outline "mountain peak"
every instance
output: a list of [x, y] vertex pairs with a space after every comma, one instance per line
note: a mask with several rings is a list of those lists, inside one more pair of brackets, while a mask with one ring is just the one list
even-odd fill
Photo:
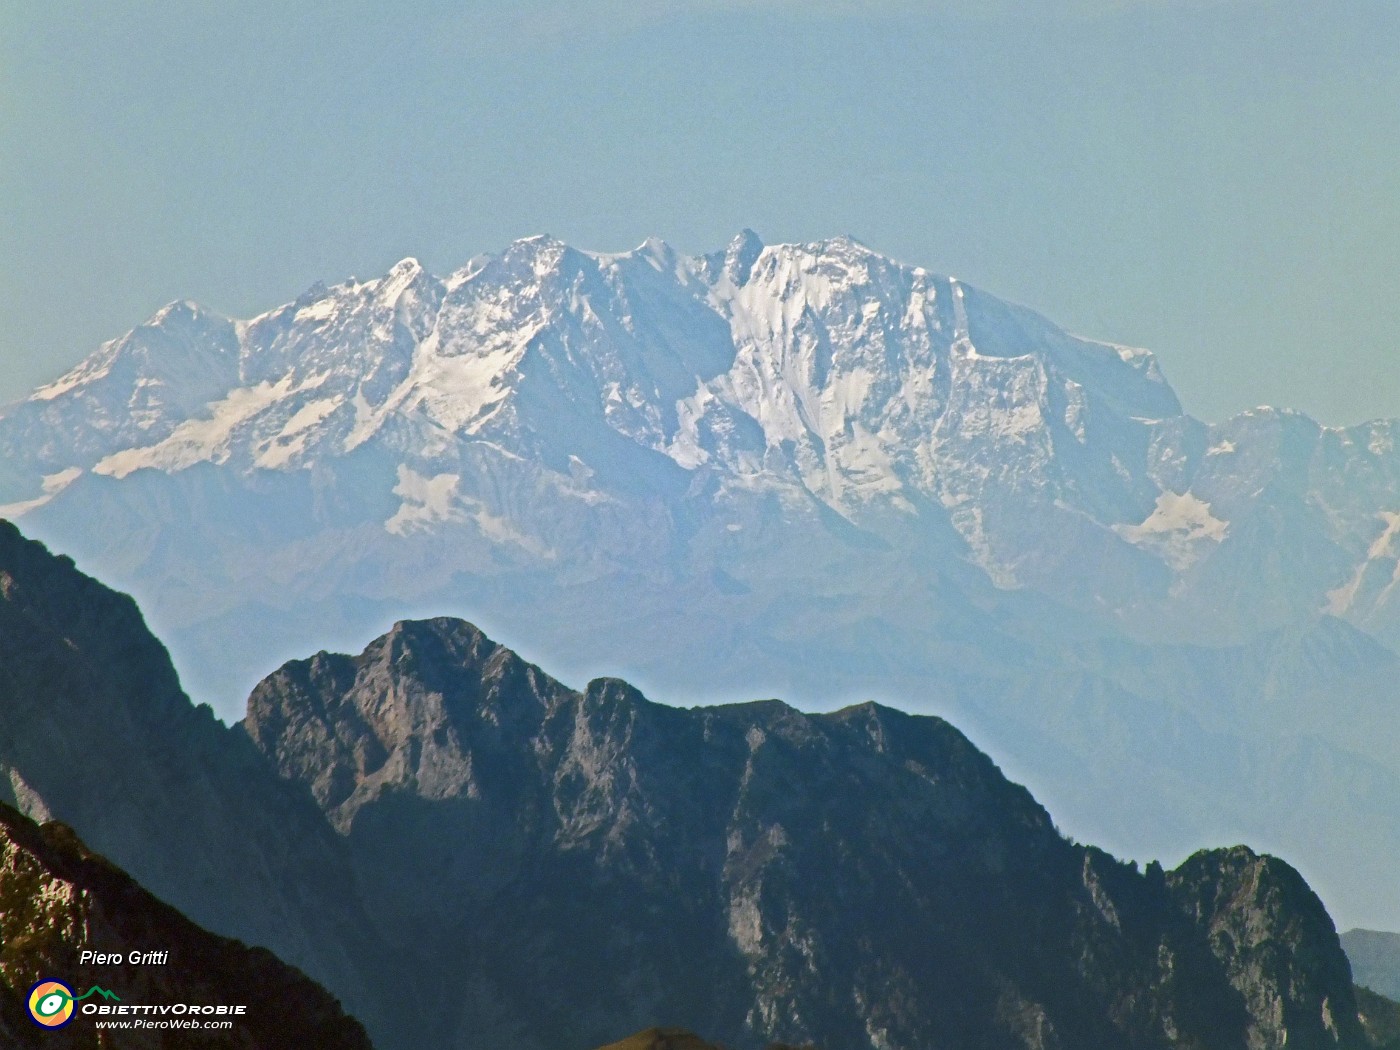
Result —
[[[1041, 317], [883, 257], [848, 234], [805, 244], [768, 245], [746, 228], [720, 254], [689, 260], [655, 237], [622, 256], [591, 255], [544, 234], [528, 237], [440, 282], [409, 256], [377, 280], [314, 288], [294, 302], [237, 327], [184, 303], [103, 353], [132, 356], [133, 367], [120, 369], [100, 354], [29, 402], [53, 400], [81, 385], [89, 399], [63, 403], [62, 436], [40, 468], [4, 505], [37, 508], [47, 479], [77, 470], [122, 477], [148, 467], [174, 475], [200, 463], [229, 464], [240, 471], [324, 468], [361, 449], [385, 457], [384, 486], [403, 501], [378, 523], [393, 535], [440, 524], [481, 529], [536, 557], [557, 548], [501, 507], [474, 504], [460, 456], [483, 454], [483, 440], [542, 460], [547, 488], [573, 490], [574, 462], [589, 470], [593, 489], [610, 477], [627, 487], [661, 485], [674, 468], [721, 470], [727, 484], [805, 492], [850, 521], [922, 505], [966, 506], [970, 492], [997, 483], [972, 466], [992, 448], [1007, 451], [1011, 485], [1040, 492], [1047, 507], [1082, 504], [1081, 492], [1107, 488], [1110, 513], [1089, 509], [1108, 528], [1133, 520], [1151, 482], [1123, 465], [1140, 460], [1144, 425], [1180, 409], [1149, 361], [1071, 337]], [[986, 535], [987, 519], [955, 511], [952, 523], [1003, 582], [1015, 579]]]
[[762, 249], [764, 243], [760, 235], [751, 228], [745, 226], [729, 241], [728, 250], [741, 251], [754, 248]]
[[148, 326], [164, 324], [170, 322], [195, 323], [207, 317], [222, 321], [229, 320], [221, 314], [210, 310], [193, 300], [182, 299], [170, 302], [154, 313], [144, 324]]
[[[487, 944], [494, 973], [549, 973], [568, 1001], [592, 1002], [607, 988], [630, 983], [640, 958], [654, 990], [631, 1012], [606, 1024], [631, 1027], [647, 1015], [722, 1032], [725, 1044], [755, 1047], [774, 1038], [835, 1046], [1040, 1046], [1015, 1037], [1028, 1010], [1066, 1046], [1144, 1050], [1170, 1045], [1360, 1047], [1344, 958], [1317, 900], [1287, 865], [1242, 849], [1197, 854], [1176, 872], [1148, 874], [1062, 838], [1040, 805], [949, 723], [869, 704], [811, 716], [777, 701], [684, 710], [650, 702], [621, 679], [595, 679], [582, 693], [566, 688], [501, 647], [440, 661], [394, 647], [395, 637], [479, 635], [465, 623], [436, 620], [400, 623], [336, 674], [298, 676], [291, 665], [262, 682], [250, 703], [247, 734], [283, 777], [308, 786], [346, 839], [386, 913], [473, 934], [431, 940], [461, 973], [473, 973]], [[587, 948], [542, 961], [519, 934], [536, 922]], [[578, 1010], [550, 1005], [529, 1024], [580, 1026]], [[621, 1046], [665, 1044], [669, 1034], [646, 1032]], [[527, 1001], [538, 1003], [538, 978], [522, 983]], [[1035, 954], [1022, 948], [1025, 929], [1039, 932]], [[1288, 938], [1277, 959], [1266, 950], [1270, 938]], [[889, 987], [897, 988], [898, 1010], [885, 1007]]]
[[736, 286], [741, 286], [747, 283], [754, 264], [765, 247], [760, 237], [751, 229], [744, 227], [730, 242], [725, 250], [724, 259], [725, 272]]
[[880, 254], [863, 241], [848, 233], [843, 233], [817, 243], [824, 247], [870, 254]]
[[554, 254], [573, 249], [568, 244], [548, 233], [541, 233], [519, 238], [513, 241], [499, 254], [504, 257], [525, 256], [534, 256], [544, 253]]

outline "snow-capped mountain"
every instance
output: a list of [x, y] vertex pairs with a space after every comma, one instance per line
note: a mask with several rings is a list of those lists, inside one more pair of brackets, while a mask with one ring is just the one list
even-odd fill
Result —
[[[1075, 829], [1133, 849], [1240, 833], [1268, 817], [1289, 748], [1309, 740], [1329, 773], [1301, 804], [1320, 815], [1363, 780], [1393, 824], [1400, 802], [1399, 741], [1386, 677], [1400, 633], [1400, 460], [1389, 421], [1343, 430], [1265, 408], [1213, 427], [1186, 416], [1151, 353], [1074, 337], [1035, 313], [844, 239], [768, 247], [747, 231], [714, 255], [684, 257], [657, 240], [616, 256], [580, 251], [545, 236], [523, 240], [440, 279], [407, 259], [378, 279], [315, 287], [293, 302], [243, 322], [177, 302], [0, 416], [0, 513], [137, 595], [171, 645], [187, 684], [230, 716], [253, 683], [283, 659], [325, 646], [356, 647], [403, 615], [466, 615], [568, 675], [626, 674], [660, 694], [708, 699], [759, 686], [807, 703], [871, 696], [954, 715], [1021, 771]], [[1242, 698], [1226, 711], [1211, 707], [1232, 658], [1255, 668], [1314, 634], [1323, 685], [1279, 685], [1278, 747], [1259, 754], [1259, 714]], [[1356, 717], [1383, 728], [1361, 740], [1304, 713], [1360, 682]], [[1228, 804], [1183, 782], [1181, 769], [1210, 753], [1242, 787]], [[1177, 680], [1145, 683], [1136, 668], [1158, 662]], [[1288, 850], [1290, 830], [1273, 826], [1258, 841]], [[1124, 780], [1147, 778], [1154, 798], [1131, 797]]]
[[1070, 559], [1071, 592], [1084, 588], [1078, 542], [1142, 580], [1188, 584], [1192, 568], [1211, 558], [1274, 497], [1302, 495], [1319, 520], [1295, 525], [1338, 547], [1317, 605], [1339, 614], [1386, 603], [1374, 563], [1389, 565], [1398, 464], [1392, 423], [1338, 431], [1266, 409], [1212, 428], [1185, 417], [1150, 353], [1073, 338], [1040, 317], [952, 280], [895, 263], [851, 240], [767, 247], [746, 231], [721, 254], [687, 259], [655, 240], [621, 256], [584, 253], [545, 237], [527, 239], [439, 280], [408, 259], [377, 280], [314, 288], [292, 303], [248, 321], [229, 321], [188, 302], [173, 304], [4, 415], [0, 431], [8, 462], [6, 513], [17, 516], [42, 506], [84, 473], [124, 480], [144, 468], [172, 475], [205, 463], [248, 474], [315, 470], [369, 448], [394, 458], [395, 511], [381, 523], [392, 534], [439, 524], [470, 524], [483, 536], [554, 562], [561, 557], [545, 523], [514, 512], [483, 478], [523, 455], [550, 498], [593, 508], [613, 497], [707, 480], [727, 491], [767, 491], [787, 505], [818, 505], [861, 527], [894, 518], [946, 520], [997, 585], [1059, 587]]

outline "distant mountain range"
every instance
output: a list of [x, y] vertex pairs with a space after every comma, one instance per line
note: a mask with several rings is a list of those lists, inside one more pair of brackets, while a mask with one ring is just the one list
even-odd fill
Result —
[[324, 646], [356, 650], [394, 619], [469, 616], [575, 679], [619, 673], [686, 703], [782, 694], [825, 708], [867, 698], [953, 718], [1047, 799], [1067, 829], [1137, 856], [1183, 856], [1198, 843], [1250, 839], [1295, 858], [1347, 923], [1400, 929], [1400, 903], [1388, 887], [1400, 843], [1400, 718], [1395, 718], [1400, 626], [1400, 459], [1392, 421], [1334, 430], [1294, 413], [1263, 408], [1215, 426], [1187, 417], [1150, 353], [1073, 337], [1032, 312], [843, 239], [803, 245], [764, 245], [748, 231], [715, 254], [685, 258], [658, 241], [617, 256], [583, 252], [548, 238], [529, 238], [439, 279], [407, 259], [379, 278], [322, 287], [246, 322], [177, 302], [0, 416], [0, 500], [4, 513], [142, 601], [194, 693], [234, 720], [251, 685], [284, 661]]
[[1342, 941], [1350, 960], [1357, 983], [1393, 1000], [1400, 1000], [1400, 934], [1362, 929], [1352, 929], [1343, 934]]
[[[1288, 864], [1241, 847], [1198, 852], [1174, 871], [1131, 866], [1060, 836], [1046, 811], [946, 721], [867, 704], [810, 716], [777, 701], [688, 709], [656, 705], [616, 678], [571, 690], [458, 619], [402, 622], [355, 657], [323, 653], [287, 664], [256, 687], [241, 725], [227, 729], [183, 698], [168, 660], [129, 598], [110, 592], [4, 523], [0, 548], [0, 791], [29, 814], [60, 819], [199, 923], [273, 949], [328, 985], [365, 1022], [381, 1050], [509, 1045], [520, 1050], [596, 1047], [656, 1023], [680, 1025], [737, 1050], [778, 1042], [876, 1050], [1368, 1048], [1346, 957], [1324, 906]], [[10, 821], [22, 846], [40, 832]]]

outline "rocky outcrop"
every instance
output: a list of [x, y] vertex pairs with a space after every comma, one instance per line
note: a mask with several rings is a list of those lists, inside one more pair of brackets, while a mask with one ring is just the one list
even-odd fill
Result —
[[597, 1044], [618, 1027], [663, 1019], [741, 1048], [778, 1040], [870, 1048], [1172, 1048], [1363, 1047], [1346, 960], [1322, 905], [1288, 865], [1241, 850], [1199, 854], [1176, 872], [1139, 871], [1060, 837], [1047, 813], [948, 723], [868, 704], [825, 715], [806, 715], [776, 701], [684, 711], [652, 703], [621, 681], [602, 679], [574, 692], [460, 620], [402, 622], [356, 657], [323, 654], [285, 666], [253, 691], [245, 731], [285, 778], [307, 785], [348, 844], [366, 903], [384, 937], [475, 994], [437, 1036], [441, 1046], [484, 1037], [526, 1048]]
[[1371, 1045], [1378, 1050], [1400, 1050], [1400, 1004], [1373, 991], [1366, 987], [1358, 985], [1356, 991], [1359, 1017]]
[[1196, 853], [1168, 877], [1169, 891], [1176, 904], [1206, 936], [1232, 987], [1241, 995], [1248, 1013], [1247, 1046], [1254, 1050], [1285, 1046], [1304, 1049], [1363, 1044], [1364, 1036], [1358, 1020], [1350, 968], [1333, 925], [1322, 904], [1296, 871], [1276, 858], [1256, 855], [1245, 847]]
[[[68, 827], [52, 822], [41, 827], [6, 805], [0, 804], [0, 1027], [0, 1041], [5, 1047], [74, 1050], [183, 1050], [187, 1048], [219, 1050], [371, 1050], [365, 1031], [325, 990], [269, 953], [207, 932], [144, 890], [121, 870], [89, 851]], [[229, 1022], [229, 1030], [161, 1029], [98, 1030], [95, 1018], [75, 1008], [75, 1018], [60, 1030], [46, 1031], [29, 1021], [26, 995], [37, 982], [61, 979], [79, 997], [97, 985], [110, 994], [91, 1001], [105, 1007], [245, 1006], [245, 1014], [212, 1019]], [[120, 963], [96, 965], [82, 961], [84, 950], [122, 958]], [[132, 953], [168, 953], [157, 963], [131, 962]], [[132, 1014], [104, 1019], [171, 1020], [170, 1016]]]
[[75, 828], [87, 843], [200, 925], [270, 949], [333, 988], [358, 1012], [372, 1017], [378, 1009], [377, 991], [361, 967], [378, 952], [356, 902], [343, 846], [304, 789], [278, 780], [240, 731], [221, 725], [207, 707], [195, 707], [183, 693], [164, 649], [148, 630], [134, 602], [76, 571], [72, 562], [26, 539], [9, 522], [0, 522], [0, 799], [39, 819], [55, 818]]

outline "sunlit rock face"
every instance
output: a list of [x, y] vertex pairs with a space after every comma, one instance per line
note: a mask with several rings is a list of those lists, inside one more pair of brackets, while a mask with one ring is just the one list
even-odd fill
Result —
[[1139, 870], [1060, 837], [1047, 812], [946, 721], [866, 704], [812, 716], [775, 701], [682, 710], [653, 703], [624, 682], [604, 678], [572, 691], [460, 620], [403, 621], [355, 657], [322, 653], [284, 666], [253, 691], [244, 729], [282, 776], [307, 786], [349, 845], [366, 905], [389, 944], [476, 997], [455, 1023], [443, 1018], [438, 1045], [475, 1045], [466, 1037], [527, 1047], [586, 1045], [659, 1019], [709, 1033], [725, 1046], [757, 1047], [770, 1042], [880, 1048], [1364, 1047], [1347, 961], [1324, 906], [1289, 865], [1242, 848], [1199, 852], [1175, 871]]
[[[0, 959], [0, 1041], [14, 1050], [41, 1050], [46, 1047], [82, 1050], [207, 1047], [211, 1050], [291, 1050], [309, 1045], [326, 1050], [372, 1050], [362, 1025], [345, 1014], [333, 996], [272, 954], [206, 931], [143, 889], [124, 872], [88, 849], [69, 827], [55, 822], [39, 826], [0, 802], [0, 937], [6, 948]], [[245, 1008], [222, 1032], [128, 1028], [125, 1034], [97, 1028], [88, 1007], [124, 1003], [138, 1019], [147, 1008], [193, 1003]], [[32, 987], [58, 977], [77, 998], [88, 999], [101, 987], [104, 997], [73, 1009], [75, 1017], [60, 1029], [48, 1030], [33, 1023], [27, 1006]], [[279, 1004], [275, 1015], [264, 1007], [273, 1000]]]

